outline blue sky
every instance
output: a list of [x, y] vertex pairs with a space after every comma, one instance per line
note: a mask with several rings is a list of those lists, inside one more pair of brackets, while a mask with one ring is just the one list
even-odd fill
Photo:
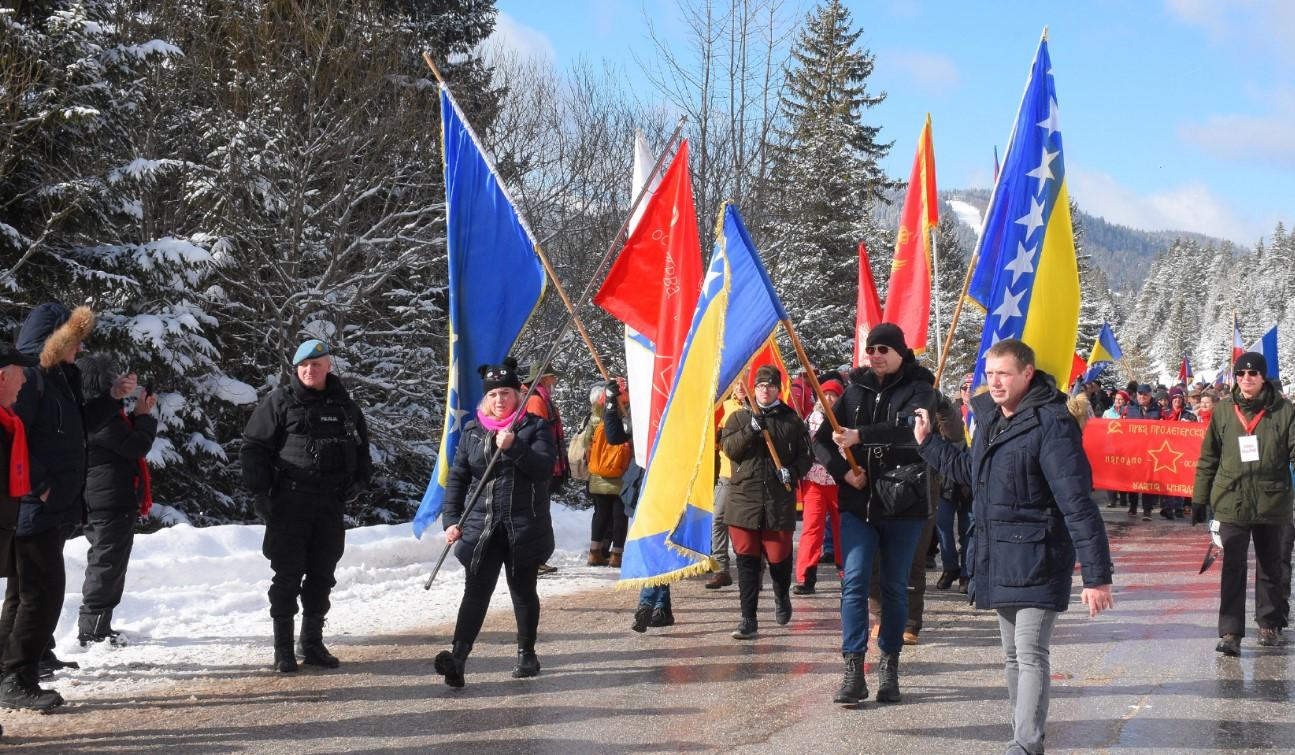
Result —
[[[1200, 231], [1250, 245], [1279, 221], [1295, 222], [1295, 45], [1283, 44], [1295, 25], [1295, 2], [1272, 0], [1049, 3], [1035, 2], [917, 2], [913, 0], [846, 0], [856, 25], [864, 27], [861, 42], [877, 55], [870, 88], [888, 92], [888, 99], [866, 115], [895, 146], [884, 167], [894, 177], [907, 177], [924, 114], [932, 114], [939, 183], [942, 188], [987, 187], [991, 179], [994, 145], [1003, 150], [1042, 28], [1047, 25], [1063, 129], [1069, 191], [1083, 209], [1135, 228]], [[634, 0], [498, 0], [500, 41], [527, 54], [547, 55], [563, 66], [582, 58], [610, 60], [624, 71], [626, 84], [647, 100], [658, 99], [636, 61], [652, 55], [646, 19], [667, 39], [684, 43], [683, 28], [671, 1], [644, 3]], [[787, 0], [793, 17], [802, 17], [814, 3]]]

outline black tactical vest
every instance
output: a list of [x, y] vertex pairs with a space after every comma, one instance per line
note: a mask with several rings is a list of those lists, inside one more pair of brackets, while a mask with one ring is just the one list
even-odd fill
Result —
[[283, 388], [289, 392], [289, 401], [287, 405], [284, 441], [279, 453], [280, 467], [286, 476], [296, 482], [322, 488], [335, 486], [344, 487], [353, 481], [357, 470], [360, 441], [355, 421], [344, 404], [328, 398], [317, 401], [303, 402], [296, 399], [289, 388]]

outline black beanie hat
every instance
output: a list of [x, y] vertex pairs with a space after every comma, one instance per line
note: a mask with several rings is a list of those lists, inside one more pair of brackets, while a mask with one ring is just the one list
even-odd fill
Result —
[[493, 365], [482, 365], [477, 369], [483, 380], [483, 392], [487, 393], [496, 388], [505, 387], [520, 390], [521, 384], [518, 374], [518, 363], [513, 357], [506, 357], [501, 364]]
[[865, 346], [885, 345], [897, 351], [906, 360], [912, 356], [905, 339], [905, 335], [900, 327], [891, 323], [882, 323], [870, 329]]
[[1263, 354], [1256, 352], [1246, 352], [1239, 357], [1234, 366], [1234, 371], [1239, 370], [1254, 370], [1259, 372], [1261, 376], [1266, 376], [1267, 372], [1267, 365], [1266, 360]]
[[776, 386], [781, 390], [783, 383], [783, 376], [776, 366], [767, 364], [757, 369], [753, 384], [757, 385], [764, 382], [770, 383]]

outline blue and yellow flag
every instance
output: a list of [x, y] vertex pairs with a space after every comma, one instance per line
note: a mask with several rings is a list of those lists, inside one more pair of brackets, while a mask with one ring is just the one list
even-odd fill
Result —
[[1122, 352], [1108, 323], [1104, 322], [1102, 327], [1094, 344], [1087, 362], [1087, 367], [1083, 380], [1087, 382], [1097, 379], [1109, 364], [1122, 359]]
[[1019, 338], [1034, 348], [1038, 367], [1063, 382], [1071, 373], [1077, 335], [1080, 300], [1078, 272], [1066, 185], [1058, 107], [1046, 36], [1041, 40], [1004, 159], [987, 211], [968, 297], [987, 312], [975, 373], [977, 385], [984, 381], [984, 352], [1000, 339]]
[[449, 362], [444, 430], [433, 475], [413, 522], [414, 535], [419, 536], [440, 514], [447, 477], [463, 424], [471, 418], [483, 396], [478, 365], [498, 363], [506, 357], [544, 292], [545, 274], [538, 257], [534, 236], [517, 211], [493, 164], [447, 89], [441, 86], [442, 132], [447, 212]]
[[711, 525], [713, 517], [715, 406], [722, 399], [720, 386], [730, 386], [786, 314], [735, 207], [726, 203], [721, 214], [714, 253], [705, 278], [659, 430], [649, 460], [636, 515], [625, 544], [619, 588], [632, 588], [665, 584], [711, 570]]

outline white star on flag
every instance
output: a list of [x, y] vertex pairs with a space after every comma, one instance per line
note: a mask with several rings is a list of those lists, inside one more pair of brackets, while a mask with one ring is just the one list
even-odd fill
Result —
[[1060, 130], [1059, 115], [1059, 110], [1055, 98], [1051, 98], [1049, 104], [1049, 114], [1048, 118], [1036, 124], [1041, 128], [1045, 128], [1048, 132], [1047, 138], [1051, 138], [1054, 133]]
[[1034, 272], [1032, 261], [1034, 250], [1027, 249], [1023, 243], [1018, 242], [1018, 251], [1016, 256], [1004, 269], [1013, 272], [1012, 286], [1016, 285], [1021, 275], [1025, 274], [1029, 274]]
[[1044, 205], [1031, 196], [1031, 208], [1028, 214], [1017, 219], [1015, 222], [1027, 226], [1026, 237], [1028, 239], [1038, 227], [1043, 226], [1043, 213]]
[[1060, 150], [1050, 153], [1044, 145], [1040, 164], [1038, 167], [1028, 172], [1027, 175], [1040, 180], [1040, 194], [1047, 181], [1055, 178], [1050, 168], [1050, 163], [1060, 155]]
[[450, 433], [461, 431], [462, 422], [462, 418], [470, 412], [457, 408], [452, 408], [450, 411], [450, 426], [447, 432]]
[[708, 272], [703, 282], [701, 289], [709, 294], [712, 292], [712, 285], [717, 279], [721, 279], [723, 274], [722, 269], [718, 269], [713, 266]]
[[1028, 289], [1024, 289], [1020, 292], [1014, 295], [1009, 288], [1004, 290], [1003, 297], [998, 307], [993, 311], [992, 316], [1000, 318], [1000, 328], [1004, 325], [1008, 319], [1015, 317], [1021, 317], [1020, 302]]

